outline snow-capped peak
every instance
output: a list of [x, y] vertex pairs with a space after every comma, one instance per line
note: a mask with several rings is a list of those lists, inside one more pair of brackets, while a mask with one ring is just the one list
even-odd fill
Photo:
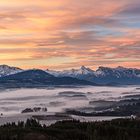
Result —
[[140, 71], [139, 69], [131, 68], [127, 68], [120, 66], [119, 66], [115, 68], [104, 67], [100, 67], [96, 70], [95, 74], [99, 76], [107, 76], [107, 75], [112, 77], [113, 76], [118, 78], [123, 77], [139, 77]]
[[55, 76], [60, 77], [64, 77], [68, 76], [73, 77], [77, 77], [79, 75], [85, 75], [92, 74], [95, 72], [89, 68], [85, 67], [86, 66], [82, 66], [78, 69], [73, 69], [61, 71], [57, 71], [47, 70], [45, 71]]
[[89, 68], [85, 67], [86, 66], [81, 66], [81, 68], [79, 70], [80, 74], [90, 74], [94, 72], [94, 71]]
[[55, 76], [60, 77], [67, 77], [65, 76], [71, 77], [80, 78], [84, 79], [85, 77], [92, 78], [93, 76], [93, 80], [95, 78], [107, 77], [111, 77], [109, 78], [113, 77], [120, 78], [127, 77], [131, 78], [129, 77], [140, 77], [140, 70], [131, 68], [127, 68], [120, 66], [119, 66], [115, 68], [105, 67], [101, 66], [95, 71], [91, 69], [84, 66], [82, 66], [78, 69], [74, 69], [61, 71], [55, 71], [47, 70], [47, 72]]
[[[82, 66], [78, 69], [73, 69], [60, 71], [48, 70], [47, 68], [46, 72], [54, 76], [59, 77], [71, 77], [76, 78], [81, 80], [85, 80], [96, 83], [103, 84], [115, 82], [117, 83], [130, 84], [135, 84], [140, 83], [140, 69], [132, 68], [127, 68], [120, 66], [119, 66], [115, 68], [105, 67], [101, 66], [95, 71], [87, 67], [83, 66]], [[23, 71], [25, 70], [19, 69], [21, 68], [12, 67], [5, 65], [0, 65], [0, 77], [7, 76], [9, 75], [18, 73]]]
[[88, 69], [84, 66], [81, 66], [81, 70], [86, 70]]
[[15, 74], [24, 70], [21, 69], [16, 67], [11, 67], [7, 65], [0, 65], [0, 77], [7, 76], [8, 75]]

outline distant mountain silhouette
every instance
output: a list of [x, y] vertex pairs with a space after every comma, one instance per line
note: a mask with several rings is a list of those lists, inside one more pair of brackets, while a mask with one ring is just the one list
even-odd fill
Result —
[[136, 84], [140, 84], [140, 69], [132, 68], [125, 68], [120, 66], [116, 68], [103, 67], [99, 67], [96, 71], [89, 69], [91, 68], [85, 68], [87, 67], [83, 66], [79, 69], [75, 69], [60, 71], [55, 71], [47, 70], [47, 72], [58, 77], [62, 77], [67, 76], [76, 78], [85, 80], [99, 84], [108, 85], [115, 85], [116, 82], [116, 85], [126, 85], [130, 84], [134, 85]]
[[[22, 82], [30, 85], [32, 84], [36, 84], [38, 83], [44, 85], [69, 85], [73, 84], [82, 85], [108, 85], [112, 86], [119, 85], [140, 85], [140, 69], [132, 68], [128, 68], [122, 67], [120, 66], [115, 68], [103, 67], [102, 66], [100, 67], [95, 71], [91, 69], [84, 66], [78, 69], [64, 70], [62, 71], [46, 70], [45, 71], [37, 69], [27, 70], [23, 70], [19, 68], [7, 66], [8, 65], [0, 65], [0, 83], [7, 83], [7, 85], [15, 85], [14, 84], [15, 82], [18, 86]], [[11, 81], [13, 81], [13, 84], [12, 83]]]
[[97, 85], [93, 83], [85, 80], [80, 80], [76, 78], [68, 77], [56, 77], [42, 70], [36, 69], [32, 69], [34, 70], [29, 70], [7, 76], [3, 77], [0, 78], [0, 85], [11, 87], [37, 87], [50, 85], [54, 86], [52, 85]]

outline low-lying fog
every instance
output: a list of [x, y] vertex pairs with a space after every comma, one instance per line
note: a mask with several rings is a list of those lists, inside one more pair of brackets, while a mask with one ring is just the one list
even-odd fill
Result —
[[96, 87], [86, 86], [88, 87], [66, 88], [61, 88], [31, 89], [11, 89], [13, 90], [8, 89], [6, 90], [0, 91], [0, 113], [2, 113], [5, 115], [10, 115], [19, 113], [26, 108], [42, 107], [42, 108], [46, 107], [48, 110], [48, 112], [62, 112], [66, 109], [79, 108], [86, 107], [90, 107], [90, 103], [96, 101], [114, 101], [118, 100], [123, 99], [124, 96], [131, 95], [135, 95], [140, 94], [140, 88], [137, 86], [114, 87]]

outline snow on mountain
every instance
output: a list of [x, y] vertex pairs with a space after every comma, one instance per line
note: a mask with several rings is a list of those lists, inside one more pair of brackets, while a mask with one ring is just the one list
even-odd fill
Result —
[[22, 87], [41, 87], [49, 85], [51, 86], [58, 85], [97, 85], [97, 84], [85, 80], [81, 80], [76, 78], [68, 77], [56, 77], [42, 70], [38, 69], [31, 69], [33, 70], [28, 70], [14, 74], [3, 77], [0, 78], [0, 85], [4, 87], [15, 87], [13, 88]]
[[120, 66], [116, 68], [102, 67], [100, 67], [95, 71], [91, 69], [84, 66], [83, 66], [79, 69], [75, 69], [60, 71], [55, 71], [47, 70], [47, 72], [57, 77], [72, 77], [80, 79], [83, 79], [92, 82], [100, 84], [115, 83], [113, 82], [124, 84], [131, 84], [136, 83], [134, 84], [140, 83], [140, 71], [139, 69], [131, 68], [125, 68]]
[[0, 77], [6, 76], [18, 73], [24, 71], [22, 69], [15, 67], [11, 67], [7, 65], [0, 65]]
[[[64, 77], [69, 77], [76, 78], [81, 80], [85, 80], [91, 82], [99, 84], [109, 84], [113, 83], [126, 84], [140, 84], [140, 69], [132, 68], [127, 68], [119, 66], [115, 68], [103, 67], [101, 66], [95, 71], [91, 69], [84, 66], [82, 66], [82, 67], [78, 69], [74, 69], [59, 71], [49, 70], [45, 70], [47, 73], [59, 78]], [[2, 77], [18, 73], [23, 71], [25, 71], [19, 68], [13, 67], [12, 67], [5, 65], [0, 65], [0, 77]]]
[[83, 66], [79, 69], [71, 69], [71, 70], [57, 71], [47, 70], [45, 71], [53, 75], [58, 77], [67, 76], [73, 77], [83, 75], [92, 75], [96, 77], [104, 77], [110, 75], [108, 76], [113, 76], [117, 78], [122, 77], [140, 77], [140, 71], [139, 69], [131, 68], [126, 68], [119, 66], [115, 68], [104, 67], [100, 67], [95, 71], [91, 69], [84, 66]]
[[99, 76], [109, 76], [107, 75], [112, 76], [113, 76], [117, 78], [124, 77], [139, 77], [140, 71], [139, 69], [130, 68], [126, 68], [119, 66], [116, 68], [103, 67], [99, 67], [96, 71], [96, 74]]
[[84, 67], [86, 66], [81, 66], [81, 68], [79, 69], [74, 69], [61, 71], [57, 71], [47, 70], [45, 71], [55, 76], [60, 77], [76, 77], [81, 75], [85, 75], [92, 74], [95, 72], [89, 68]]
[[46, 71], [46, 72], [56, 77], [59, 77], [61, 73], [61, 71], [50, 70], [48, 69], [44, 71]]

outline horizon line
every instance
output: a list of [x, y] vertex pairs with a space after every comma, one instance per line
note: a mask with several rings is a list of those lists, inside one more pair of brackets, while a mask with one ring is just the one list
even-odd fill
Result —
[[23, 68], [19, 66], [10, 65], [6, 64], [0, 64], [0, 66], [6, 66], [18, 68], [24, 70], [38, 69], [43, 70], [50, 70], [59, 71], [68, 70], [77, 69], [75, 70], [82, 68], [83, 67], [88, 68], [94, 71], [95, 71], [101, 67], [108, 68], [113, 68], [111, 69], [115, 68], [113, 69], [121, 67], [123, 68], [132, 69], [139, 69], [140, 71], [140, 67], [134, 67], [120, 66], [120, 65], [112, 67], [110, 66], [106, 66], [100, 65], [94, 69], [89, 66], [82, 65], [77, 67], [71, 67], [70, 69], [70, 67], [62, 69], [51, 69], [46, 66], [45, 65], [46, 68], [39, 67], [35, 67]]

